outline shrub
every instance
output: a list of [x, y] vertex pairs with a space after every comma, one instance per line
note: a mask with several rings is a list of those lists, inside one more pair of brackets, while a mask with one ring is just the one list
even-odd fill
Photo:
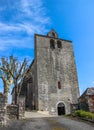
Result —
[[78, 110], [75, 112], [75, 116], [81, 117], [94, 120], [94, 114], [90, 112], [87, 112], [82, 110]]
[[79, 110], [75, 111], [75, 116], [80, 116], [78, 117], [82, 116], [80, 115], [82, 110]]

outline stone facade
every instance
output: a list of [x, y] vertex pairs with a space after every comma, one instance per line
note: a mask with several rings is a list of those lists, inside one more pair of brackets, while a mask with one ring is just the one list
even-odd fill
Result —
[[[30, 67], [30, 69], [31, 75], [28, 77], [33, 79], [31, 85], [29, 82], [25, 81], [23, 84], [24, 87], [22, 87], [23, 94], [25, 95], [27, 104], [31, 110], [33, 107], [34, 109], [42, 111], [47, 111], [51, 114], [59, 114], [57, 115], [65, 114], [69, 114], [71, 111], [70, 104], [77, 104], [77, 100], [79, 96], [78, 80], [77, 75], [76, 66], [74, 57], [74, 53], [72, 45], [72, 41], [61, 39], [58, 38], [58, 34], [53, 30], [51, 30], [47, 35], [47, 36], [36, 34], [35, 35], [35, 57], [33, 62]], [[27, 93], [27, 97], [26, 95]]]
[[7, 113], [8, 119], [17, 119], [18, 115], [18, 105], [8, 105], [7, 108]]
[[87, 88], [79, 98], [79, 108], [83, 110], [93, 112], [94, 114], [94, 87], [89, 87], [91, 88]]
[[[58, 34], [54, 31], [53, 30], [48, 33], [48, 36], [37, 35], [36, 33], [35, 38], [35, 55], [37, 75], [37, 80], [38, 98], [38, 109], [40, 110], [49, 111], [49, 113], [54, 113], [56, 114], [58, 110], [59, 105], [61, 102], [63, 106], [62, 107], [64, 106], [65, 112], [63, 112], [67, 114], [70, 113], [70, 103], [72, 104], [76, 104], [77, 102], [77, 98], [79, 97], [78, 80], [77, 75], [75, 62], [74, 58], [74, 54], [72, 44], [72, 42], [67, 40], [60, 39], [58, 38]], [[60, 85], [60, 89], [59, 87]]]
[[0, 94], [0, 126], [3, 126], [7, 124], [7, 106], [6, 108], [7, 104], [7, 100], [5, 95], [1, 93]]
[[25, 109], [25, 97], [20, 97], [19, 100], [19, 105], [13, 105], [15, 104], [8, 105], [7, 103], [7, 99], [5, 94], [0, 93], [0, 126], [6, 126], [9, 119], [22, 119], [24, 117]]
[[19, 103], [18, 108], [18, 117], [17, 118], [19, 119], [23, 119], [25, 112], [25, 97], [24, 96], [20, 96], [19, 98], [19, 102], [18, 105]]
[[8, 119], [22, 119], [24, 117], [25, 111], [25, 97], [21, 96], [20, 95], [18, 105], [12, 104], [11, 105], [7, 105], [7, 115]]

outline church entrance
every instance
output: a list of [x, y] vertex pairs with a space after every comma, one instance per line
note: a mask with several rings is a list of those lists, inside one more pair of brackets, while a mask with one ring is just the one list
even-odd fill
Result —
[[58, 113], [58, 115], [65, 115], [65, 105], [63, 103], [59, 103], [57, 107]]

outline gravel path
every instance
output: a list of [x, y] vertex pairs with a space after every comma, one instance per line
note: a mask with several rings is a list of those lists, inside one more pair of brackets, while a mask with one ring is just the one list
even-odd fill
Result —
[[62, 117], [41, 117], [43, 118], [38, 118], [26, 119], [18, 121], [17, 120], [13, 121], [10, 121], [10, 123], [8, 127], [4, 128], [0, 128], [0, 130], [94, 130], [94, 127], [91, 125], [87, 124], [87, 123], [75, 120], [72, 120], [68, 118]]
[[25, 119], [32, 118], [36, 118], [49, 117], [58, 117], [55, 115], [49, 115], [47, 112], [43, 111], [31, 112], [33, 111], [26, 111], [25, 114]]

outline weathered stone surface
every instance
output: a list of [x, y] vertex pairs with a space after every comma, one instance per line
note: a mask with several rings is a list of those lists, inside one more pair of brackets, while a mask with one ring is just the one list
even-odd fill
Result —
[[7, 124], [7, 108], [6, 110], [7, 99], [5, 95], [1, 93], [0, 94], [0, 126], [8, 125]]
[[7, 108], [7, 114], [9, 119], [17, 119], [18, 115], [18, 105], [8, 105]]
[[21, 96], [23, 97], [19, 97], [19, 102], [18, 111], [18, 115], [19, 117], [17, 118], [22, 119], [24, 117], [25, 111], [25, 97]]
[[[70, 102], [71, 104], [75, 104], [77, 103], [77, 99], [79, 96], [78, 80], [77, 75], [76, 66], [75, 62], [73, 49], [71, 41], [61, 40], [63, 39], [58, 39], [57, 34], [54, 35], [57, 37], [51, 37], [51, 31], [48, 35], [49, 37], [44, 36], [40, 35], [36, 35], [35, 38], [35, 54], [36, 64], [37, 76], [35, 80], [37, 80], [38, 96], [38, 104], [39, 110], [46, 110], [53, 113], [57, 114], [58, 105], [60, 102], [64, 104], [65, 106], [65, 113], [67, 114], [71, 112], [70, 107]], [[55, 45], [55, 49], [52, 49], [50, 46], [50, 40], [53, 39]], [[62, 45], [61, 44], [61, 48], [58, 48], [58, 44], [57, 46], [58, 41], [60, 41]], [[61, 85], [61, 89], [58, 88], [58, 83], [59, 81]], [[54, 33], [56, 33], [55, 31]]]
[[25, 97], [21, 96], [23, 97], [19, 97], [19, 102], [18, 103], [20, 104], [16, 105], [12, 104], [7, 106], [7, 115], [9, 119], [22, 119], [24, 117], [25, 111]]
[[58, 34], [53, 30], [49, 32], [47, 36], [40, 35], [36, 34], [35, 37], [35, 57], [30, 67], [31, 72], [31, 76], [29, 78], [33, 79], [31, 83], [28, 82], [28, 80], [24, 83], [22, 88], [23, 94], [26, 98], [26, 107], [32, 109], [40, 110], [44, 111], [48, 111], [50, 113], [54, 114], [58, 114], [59, 107], [58, 109], [58, 107], [61, 103], [64, 110], [64, 114], [67, 114], [71, 112], [70, 105], [71, 104], [77, 104], [77, 99], [79, 96], [78, 79], [77, 74], [75, 61], [73, 48], [72, 45], [72, 41], [70, 41], [58, 38]]

